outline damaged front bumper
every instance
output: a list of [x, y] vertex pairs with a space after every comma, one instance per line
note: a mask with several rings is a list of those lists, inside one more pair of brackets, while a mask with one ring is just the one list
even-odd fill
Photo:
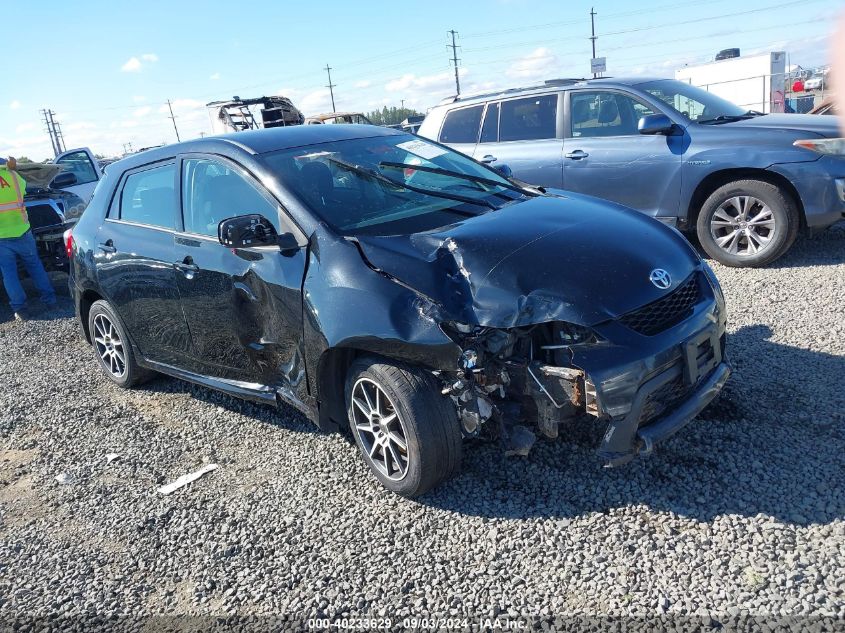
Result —
[[[443, 389], [455, 403], [465, 435], [475, 435], [490, 419], [495, 421], [510, 454], [527, 454], [534, 440], [526, 427], [532, 427], [550, 439], [570, 429], [572, 424], [607, 424], [597, 455], [608, 466], [618, 466], [653, 450], [654, 446], [684, 427], [719, 393], [730, 375], [730, 367], [725, 359], [726, 323], [723, 297], [701, 276], [688, 282], [697, 286], [697, 300], [684, 319], [657, 332], [637, 333], [622, 317], [591, 328], [555, 323], [503, 330], [474, 331], [462, 338], [462, 372]], [[579, 342], [567, 345], [575, 337]]]

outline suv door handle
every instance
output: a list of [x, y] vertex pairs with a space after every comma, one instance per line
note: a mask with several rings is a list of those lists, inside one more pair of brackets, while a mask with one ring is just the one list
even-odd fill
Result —
[[199, 271], [199, 266], [194, 263], [191, 256], [187, 256], [180, 262], [175, 262], [174, 264], [175, 268], [179, 270], [185, 274], [189, 279], [193, 277], [193, 273]]
[[497, 157], [493, 156], [494, 155], [487, 154], [480, 159], [480, 162], [486, 164], [491, 163], [497, 161]]
[[575, 160], [580, 160], [588, 157], [590, 155], [585, 151], [578, 149], [580, 150], [575, 150], [571, 152], [566, 153], [564, 157]]
[[105, 253], [112, 254], [117, 252], [117, 249], [115, 248], [111, 239], [110, 239], [103, 243], [98, 245], [99, 250]]

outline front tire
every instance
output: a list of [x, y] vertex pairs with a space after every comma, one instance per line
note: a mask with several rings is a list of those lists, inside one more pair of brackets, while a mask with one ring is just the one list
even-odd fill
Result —
[[372, 472], [385, 488], [405, 497], [417, 497], [455, 475], [460, 470], [461, 452], [461, 434], [454, 406], [439, 390], [433, 376], [417, 368], [372, 357], [365, 357], [355, 361], [349, 370], [345, 392], [350, 428], [363, 457]]
[[103, 300], [98, 300], [91, 305], [89, 312], [88, 323], [89, 331], [94, 349], [101, 367], [108, 378], [117, 385], [127, 388], [137, 385], [151, 377], [152, 372], [139, 366], [136, 361], [128, 336], [119, 318], [109, 304]]
[[722, 186], [709, 196], [702, 207], [697, 220], [697, 236], [702, 247], [709, 256], [725, 265], [733, 267], [759, 267], [767, 265], [785, 253], [796, 239], [800, 225], [799, 212], [793, 198], [776, 185], [761, 180], [738, 180]]

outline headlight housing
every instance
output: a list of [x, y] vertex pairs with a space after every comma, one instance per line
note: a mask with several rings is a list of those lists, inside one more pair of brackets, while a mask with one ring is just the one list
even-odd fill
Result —
[[845, 157], [845, 138], [824, 138], [820, 139], [812, 139], [796, 140], [793, 144], [794, 146], [813, 151], [820, 154], [834, 156]]

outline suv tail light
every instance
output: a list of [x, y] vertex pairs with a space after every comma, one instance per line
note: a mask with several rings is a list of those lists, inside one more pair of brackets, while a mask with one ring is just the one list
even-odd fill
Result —
[[63, 238], [65, 246], [65, 249], [68, 260], [71, 260], [73, 251], [74, 242], [71, 229], [67, 229], [63, 234]]

